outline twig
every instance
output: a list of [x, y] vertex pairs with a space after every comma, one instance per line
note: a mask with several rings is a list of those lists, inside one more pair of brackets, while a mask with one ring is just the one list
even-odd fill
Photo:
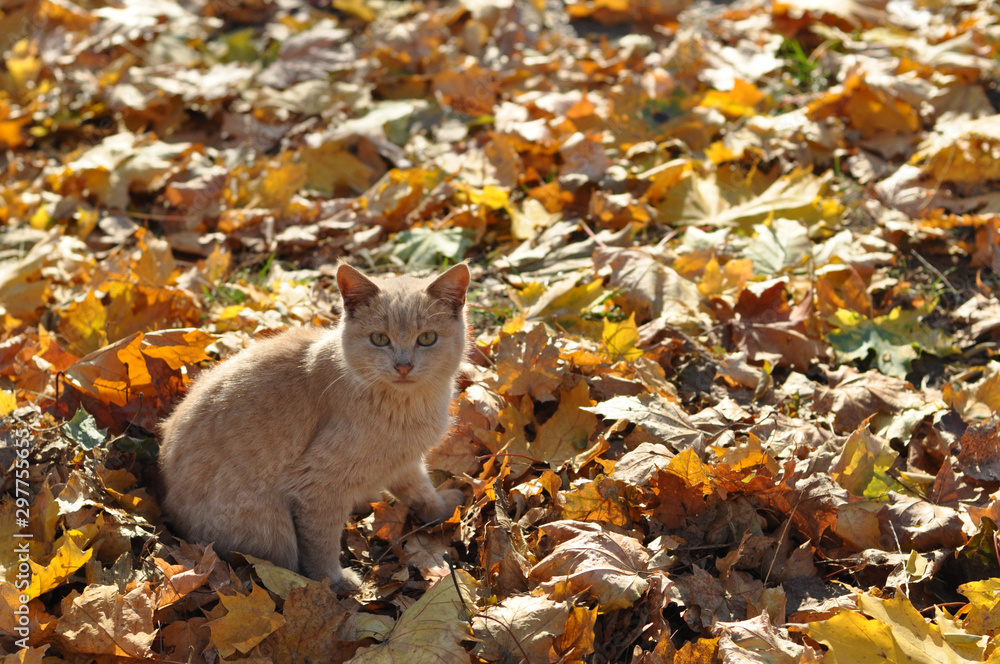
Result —
[[915, 250], [911, 250], [911, 254], [921, 262], [923, 266], [940, 278], [953, 294], [957, 296], [961, 296], [959, 292], [951, 283], [943, 273], [941, 272], [928, 261], [919, 253]]

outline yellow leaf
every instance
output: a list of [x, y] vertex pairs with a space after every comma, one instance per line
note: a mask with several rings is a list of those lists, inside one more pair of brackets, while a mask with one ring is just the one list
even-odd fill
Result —
[[599, 475], [595, 480], [588, 482], [576, 490], [559, 492], [556, 501], [560, 508], [562, 518], [579, 521], [591, 521], [611, 524], [622, 527], [628, 527], [631, 522], [625, 496], [625, 487], [622, 482]]
[[33, 561], [29, 561], [32, 571], [31, 583], [25, 593], [30, 598], [35, 598], [61, 585], [77, 570], [90, 560], [93, 554], [92, 548], [84, 551], [78, 547], [73, 537], [66, 537], [62, 545], [47, 565], [43, 567]]
[[467, 664], [470, 656], [460, 642], [472, 639], [472, 633], [467, 621], [470, 617], [466, 611], [474, 606], [475, 581], [465, 570], [456, 570], [455, 575], [442, 578], [415, 603], [404, 611], [382, 642], [359, 650], [347, 664], [394, 664], [401, 661], [410, 664]]
[[512, 396], [529, 395], [537, 401], [554, 401], [553, 393], [562, 383], [563, 368], [559, 366], [559, 349], [549, 337], [543, 325], [537, 323], [529, 333], [512, 335], [502, 334], [499, 341], [497, 353], [497, 371], [498, 377], [497, 392]]
[[60, 319], [59, 329], [63, 334], [70, 348], [82, 355], [96, 350], [107, 344], [105, 333], [108, 320], [107, 308], [96, 295], [93, 290], [89, 290], [83, 299], [75, 301], [63, 310]]
[[46, 230], [51, 226], [53, 221], [44, 206], [39, 206], [37, 210], [32, 215], [29, 220], [29, 225], [33, 228], [40, 230]]
[[631, 313], [627, 320], [615, 323], [605, 319], [602, 337], [607, 357], [613, 361], [622, 360], [633, 362], [643, 355], [643, 351], [635, 347], [639, 339], [638, 329], [635, 320], [635, 314]]
[[964, 626], [967, 631], [974, 634], [995, 636], [1000, 625], [1000, 579], [993, 578], [980, 581], [970, 582], [959, 586], [958, 591], [967, 597], [970, 603], [970, 609], [965, 619]]
[[17, 406], [17, 401], [15, 393], [4, 391], [0, 391], [0, 417], [5, 416], [12, 412]]
[[78, 206], [74, 215], [74, 218], [77, 224], [76, 231], [77, 236], [83, 239], [87, 238], [96, 226], [101, 215], [97, 209], [89, 209], [82, 206]]
[[333, 7], [338, 10], [355, 17], [365, 22], [371, 22], [375, 20], [376, 16], [373, 10], [362, 0], [333, 0]]
[[229, 657], [237, 651], [244, 654], [248, 653], [251, 649], [284, 624], [283, 616], [275, 612], [275, 605], [268, 592], [254, 583], [250, 595], [229, 595], [219, 594], [219, 599], [228, 611], [225, 616], [207, 623], [211, 633], [211, 641], [223, 657]]
[[715, 164], [721, 164], [735, 159], [737, 155], [725, 145], [723, 141], [716, 141], [704, 150], [706, 157]]
[[729, 260], [721, 269], [717, 259], [714, 255], [706, 265], [702, 280], [697, 287], [699, 292], [704, 296], [721, 295], [725, 293], [737, 294], [753, 276], [753, 263], [751, 259], [739, 259]]
[[311, 584], [316, 585], [323, 585], [318, 582], [302, 576], [292, 571], [275, 565], [269, 561], [246, 554], [240, 554], [254, 566], [254, 570], [261, 579], [267, 589], [275, 593], [284, 599], [287, 599], [292, 589], [306, 586]]
[[499, 422], [504, 432], [474, 428], [475, 436], [495, 454], [510, 463], [510, 470], [512, 477], [519, 477], [531, 466], [533, 459], [524, 431], [526, 425], [533, 424], [533, 401], [529, 398], [522, 398], [520, 407], [514, 403], [508, 403], [499, 413]]
[[551, 468], [558, 470], [565, 464], [588, 448], [590, 439], [597, 425], [598, 419], [593, 413], [580, 409], [594, 405], [589, 396], [589, 387], [585, 380], [580, 380], [572, 390], [561, 392], [559, 406], [555, 413], [537, 429], [536, 439], [529, 444], [536, 459], [548, 462]]
[[505, 190], [495, 186], [489, 185], [480, 190], [472, 187], [466, 187], [462, 189], [465, 193], [470, 203], [479, 205], [483, 205], [493, 210], [508, 209], [510, 205], [508, 194]]
[[712, 90], [707, 93], [701, 103], [702, 107], [716, 108], [731, 118], [756, 115], [753, 107], [766, 96], [750, 83], [736, 78], [732, 90], [726, 91]]
[[890, 662], [897, 664], [962, 664], [982, 661], [983, 647], [978, 643], [957, 643], [945, 638], [938, 624], [926, 621], [901, 593], [894, 598], [885, 600], [868, 595], [858, 595], [859, 612], [843, 610], [837, 615], [825, 621], [809, 623], [808, 632], [811, 637], [830, 648], [823, 661], [833, 664], [883, 664]]
[[710, 468], [703, 463], [693, 449], [686, 449], [674, 456], [665, 470], [683, 479], [689, 487], [703, 487], [707, 489], [710, 484]]

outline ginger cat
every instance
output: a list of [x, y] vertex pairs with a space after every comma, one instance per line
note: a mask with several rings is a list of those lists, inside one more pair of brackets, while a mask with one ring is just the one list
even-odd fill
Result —
[[201, 375], [175, 411], [161, 425], [160, 467], [165, 487], [164, 510], [177, 530], [188, 539], [212, 543], [224, 554], [235, 551], [265, 558], [316, 579], [329, 578], [336, 589], [351, 590], [359, 584], [359, 576], [339, 563], [342, 527], [356, 505], [375, 498], [385, 488], [427, 520], [446, 519], [463, 500], [462, 492], [454, 489], [436, 492], [427, 475], [422, 456], [441, 440], [450, 424], [449, 408], [459, 367], [466, 354], [467, 325], [464, 305], [470, 274], [467, 265], [458, 264], [436, 278], [373, 279], [344, 264], [337, 269], [337, 280], [345, 310], [335, 329], [297, 328], [261, 341]]

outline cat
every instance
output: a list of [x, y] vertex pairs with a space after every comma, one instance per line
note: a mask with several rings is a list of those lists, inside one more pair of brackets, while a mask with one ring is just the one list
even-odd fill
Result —
[[424, 466], [423, 455], [443, 438], [451, 422], [449, 411], [460, 366], [466, 355], [467, 331], [465, 300], [471, 272], [461, 263], [434, 278], [372, 278], [343, 263], [335, 274], [345, 307], [336, 328], [294, 328], [258, 342], [200, 375], [174, 412], [161, 423], [160, 470], [165, 489], [163, 507], [172, 525], [187, 539], [213, 543], [224, 556], [234, 551], [253, 555], [321, 581], [326, 576], [337, 590], [352, 591], [361, 583], [357, 574], [339, 564], [341, 532], [353, 508], [387, 490], [412, 508], [423, 521], [448, 518], [465, 499], [458, 489], [435, 491]]

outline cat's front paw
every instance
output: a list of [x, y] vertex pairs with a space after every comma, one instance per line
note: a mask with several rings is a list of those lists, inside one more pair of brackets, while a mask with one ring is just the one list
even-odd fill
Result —
[[340, 594], [352, 594], [357, 591], [362, 582], [360, 576], [350, 568], [341, 568], [336, 575], [330, 575], [330, 580], [331, 588], [336, 592]]
[[447, 520], [454, 514], [455, 508], [464, 504], [464, 494], [459, 489], [443, 489], [435, 492], [434, 496], [435, 500], [425, 505], [416, 507], [417, 515], [425, 522], [434, 522]]

